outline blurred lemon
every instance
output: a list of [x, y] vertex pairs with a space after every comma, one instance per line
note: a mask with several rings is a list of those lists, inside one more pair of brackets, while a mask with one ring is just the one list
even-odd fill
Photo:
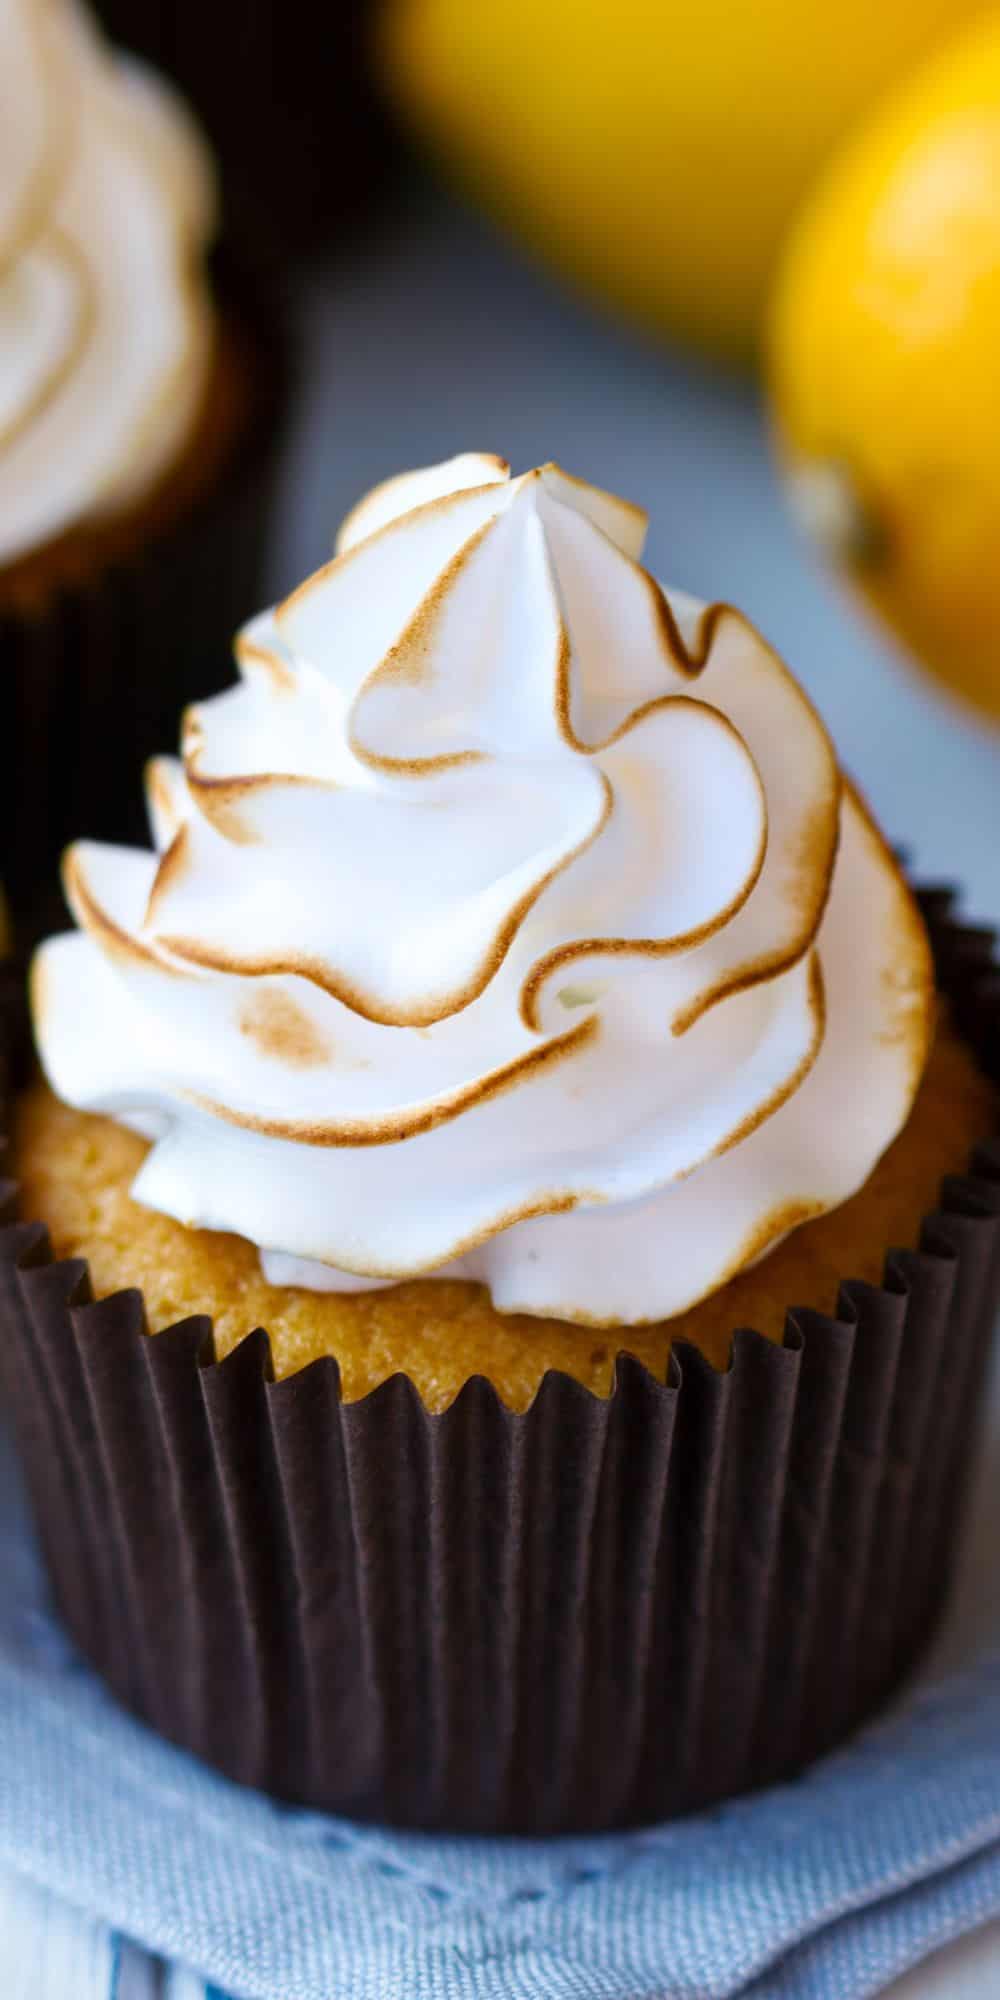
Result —
[[1000, 717], [1000, 12], [991, 10], [893, 91], [833, 163], [805, 207], [791, 238], [772, 306], [770, 353], [774, 402], [798, 509], [851, 571], [906, 644], [958, 693]]
[[573, 0], [383, 0], [380, 40], [382, 70], [392, 93], [446, 162], [554, 263], [649, 324], [731, 358], [750, 352], [779, 243], [793, 207], [829, 146], [883, 86], [976, 8], [975, 0], [848, 0], [811, 5], [792, 0]]

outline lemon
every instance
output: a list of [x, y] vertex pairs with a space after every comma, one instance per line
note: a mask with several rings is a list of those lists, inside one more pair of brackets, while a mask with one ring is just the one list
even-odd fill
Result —
[[383, 0], [379, 39], [381, 67], [390, 91], [447, 164], [543, 254], [586, 286], [647, 323], [728, 358], [745, 357], [759, 328], [762, 305], [783, 230], [803, 189], [833, 142], [884, 85], [976, 7], [970, 0], [713, 0], [436, 0]]
[[1000, 717], [1000, 11], [991, 10], [900, 85], [851, 139], [808, 199], [791, 237], [774, 297], [770, 327], [770, 362], [774, 406], [791, 473], [793, 498], [905, 644], [961, 696]]

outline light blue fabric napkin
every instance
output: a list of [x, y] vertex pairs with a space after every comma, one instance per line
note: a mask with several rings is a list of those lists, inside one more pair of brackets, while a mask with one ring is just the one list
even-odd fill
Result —
[[1000, 1656], [918, 1697], [797, 1783], [688, 1821], [619, 1836], [550, 1842], [467, 1840], [405, 1836], [281, 1808], [215, 1777], [123, 1715], [71, 1653], [50, 1616], [11, 1453], [0, 1442], [0, 1954], [3, 2000], [194, 2000], [233, 1995], [252, 2000], [663, 2000], [860, 2000], [941, 1943], [1000, 1911]]

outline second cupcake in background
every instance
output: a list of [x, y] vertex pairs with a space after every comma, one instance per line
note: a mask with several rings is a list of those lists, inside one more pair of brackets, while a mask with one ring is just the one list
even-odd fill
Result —
[[20, 1097], [12, 1149], [23, 1224], [0, 1243], [0, 1345], [60, 1604], [78, 1642], [140, 1714], [236, 1776], [329, 1808], [426, 1824], [548, 1831], [648, 1819], [789, 1773], [872, 1709], [911, 1663], [942, 1601], [998, 1286], [997, 1155], [972, 1151], [995, 1132], [995, 1018], [940, 909], [930, 938], [908, 887], [799, 684], [746, 618], [665, 590], [640, 564], [645, 515], [548, 464], [513, 480], [502, 459], [473, 453], [376, 488], [345, 523], [336, 558], [239, 637], [240, 685], [187, 713], [180, 759], [155, 759], [147, 778], [155, 851], [77, 843], [64, 867], [76, 928], [37, 954], [31, 999], [45, 1074]]
[[151, 752], [181, 701], [225, 675], [227, 636], [260, 579], [278, 397], [276, 345], [240, 296], [218, 295], [207, 265], [216, 229], [215, 174], [206, 144], [171, 87], [105, 43], [78, 0], [6, 0], [0, 78], [0, 853], [16, 908], [26, 916], [60, 846], [74, 827], [125, 833], [112, 779], [122, 757]]

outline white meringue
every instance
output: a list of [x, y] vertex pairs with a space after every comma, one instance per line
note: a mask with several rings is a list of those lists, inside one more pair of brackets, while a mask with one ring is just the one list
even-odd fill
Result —
[[187, 714], [183, 761], [158, 759], [148, 775], [156, 854], [80, 844], [67, 856], [67, 892], [82, 932], [50, 941], [36, 962], [36, 1024], [45, 1070], [65, 1100], [133, 1123], [155, 1140], [135, 1184], [135, 1197], [190, 1224], [236, 1230], [256, 1242], [274, 1281], [344, 1289], [429, 1273], [485, 1280], [498, 1308], [603, 1323], [645, 1322], [682, 1311], [803, 1220], [855, 1192], [906, 1119], [926, 1056], [934, 992], [925, 931], [889, 852], [839, 770], [826, 733], [804, 694], [759, 634], [735, 611], [666, 593], [638, 564], [645, 522], [639, 511], [546, 465], [513, 481], [499, 459], [470, 455], [378, 487], [345, 523], [338, 557], [239, 638], [240, 686]]
[[212, 348], [212, 312], [202, 258], [215, 225], [215, 176], [201, 139], [173, 91], [134, 60], [112, 53], [77, 0], [0, 0], [0, 551], [0, 564], [9, 563], [73, 526], [123, 508], [150, 490], [186, 441], [205, 391]]

